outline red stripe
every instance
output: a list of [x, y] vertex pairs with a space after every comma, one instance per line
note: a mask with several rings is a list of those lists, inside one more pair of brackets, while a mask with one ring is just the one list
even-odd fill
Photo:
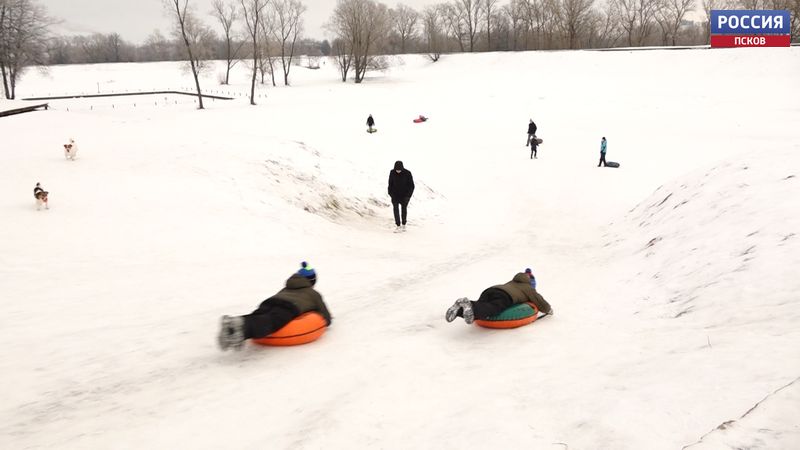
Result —
[[711, 35], [711, 48], [748, 47], [789, 47], [791, 44], [791, 35]]

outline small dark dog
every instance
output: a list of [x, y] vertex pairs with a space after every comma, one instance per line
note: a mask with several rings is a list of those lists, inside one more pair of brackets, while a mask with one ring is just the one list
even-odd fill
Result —
[[37, 210], [40, 210], [42, 206], [49, 210], [48, 199], [48, 191], [46, 191], [41, 187], [40, 183], [36, 183], [36, 187], [34, 189], [34, 195], [36, 202]]

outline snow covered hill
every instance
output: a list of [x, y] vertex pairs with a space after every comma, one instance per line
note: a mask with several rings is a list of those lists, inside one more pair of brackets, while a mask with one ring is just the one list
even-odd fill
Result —
[[[214, 86], [215, 71], [206, 74], [205, 87], [235, 97], [197, 112], [191, 97], [137, 97], [53, 101], [49, 110], [0, 119], [0, 218], [0, 386], [0, 448], [209, 448], [654, 449], [737, 448], [792, 449], [800, 447], [795, 381], [800, 373], [799, 297], [800, 213], [798, 198], [800, 48], [626, 52], [545, 52], [448, 55], [434, 65], [420, 56], [401, 57], [390, 71], [372, 75], [363, 85], [341, 84], [330, 61], [319, 70], [293, 68], [293, 87], [258, 87], [258, 107], [247, 104], [248, 75], [238, 66], [232, 86]], [[304, 259], [317, 267], [320, 289], [334, 316], [333, 326], [319, 342], [298, 348], [248, 348], [224, 354], [214, 345], [220, 314], [244, 314], [275, 292]], [[459, 296], [477, 297], [484, 288], [505, 281], [530, 266], [556, 315], [526, 328], [495, 331], [443, 321], [444, 310]], [[53, 67], [47, 76], [32, 71], [18, 86], [19, 97], [85, 92], [179, 88], [191, 82], [175, 63]], [[397, 159], [413, 172], [417, 188], [409, 209], [409, 231], [396, 235], [386, 192], [387, 175]], [[523, 143], [529, 117], [534, 119], [545, 142], [534, 161]], [[596, 168], [600, 137], [609, 138], [608, 159], [622, 162], [620, 169]], [[36, 211], [31, 191], [38, 180], [50, 191], [50, 210]], [[74, 136], [79, 159], [66, 162], [60, 146]], [[374, 114], [379, 133], [364, 133], [366, 115]], [[411, 122], [421, 113], [431, 118], [424, 124]]]

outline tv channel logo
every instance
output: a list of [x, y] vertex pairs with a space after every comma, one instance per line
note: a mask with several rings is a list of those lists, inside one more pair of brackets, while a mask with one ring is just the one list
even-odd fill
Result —
[[711, 48], [724, 47], [787, 47], [791, 45], [790, 15], [789, 11], [781, 10], [711, 10]]

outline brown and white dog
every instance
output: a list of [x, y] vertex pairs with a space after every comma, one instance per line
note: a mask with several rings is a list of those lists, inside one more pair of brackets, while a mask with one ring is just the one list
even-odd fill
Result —
[[49, 210], [48, 199], [48, 192], [41, 187], [40, 183], [36, 183], [34, 190], [34, 195], [36, 202], [37, 210], [40, 210], [42, 206]]
[[74, 139], [70, 137], [69, 143], [64, 145], [64, 152], [66, 160], [75, 160], [77, 153], [78, 149]]

